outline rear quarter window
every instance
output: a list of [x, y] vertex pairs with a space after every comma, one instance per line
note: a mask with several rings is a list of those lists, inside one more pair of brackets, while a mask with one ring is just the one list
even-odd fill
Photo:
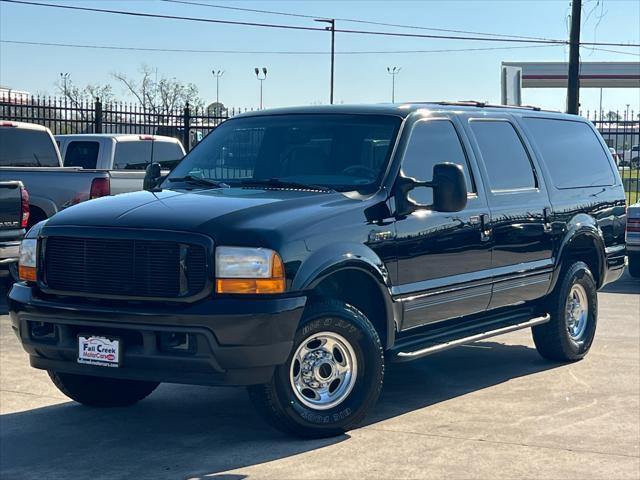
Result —
[[79, 167], [87, 169], [96, 169], [99, 150], [99, 143], [95, 141], [71, 141], [67, 147], [64, 160], [64, 166], [75, 167]]
[[576, 121], [530, 117], [524, 117], [523, 121], [540, 152], [550, 174], [551, 180], [555, 187], [561, 189], [600, 186], [609, 186], [615, 184], [615, 178], [608, 157], [597, 136], [588, 124]]
[[56, 146], [47, 131], [27, 129], [12, 127], [2, 127], [0, 130], [0, 166], [9, 167], [60, 167]]

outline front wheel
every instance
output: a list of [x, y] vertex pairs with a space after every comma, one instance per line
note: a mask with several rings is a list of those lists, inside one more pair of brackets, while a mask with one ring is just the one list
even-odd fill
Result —
[[582, 262], [577, 262], [570, 265], [564, 270], [563, 275], [554, 291], [547, 300], [547, 307], [551, 318], [549, 322], [532, 328], [534, 343], [539, 353], [545, 358], [560, 361], [574, 361], [582, 359], [588, 352], [594, 339], [597, 323], [597, 289], [595, 281], [587, 265]]
[[292, 351], [286, 363], [278, 367], [269, 383], [248, 388], [253, 402], [271, 424], [283, 431], [304, 437], [318, 438], [338, 435], [356, 426], [376, 402], [382, 388], [384, 373], [384, 353], [379, 337], [375, 329], [363, 313], [351, 306], [335, 300], [325, 300], [309, 307], [296, 334]]
[[50, 371], [49, 376], [57, 388], [68, 397], [84, 405], [96, 407], [122, 407], [134, 404], [151, 394], [160, 383], [154, 382], [140, 381], [81, 375]]

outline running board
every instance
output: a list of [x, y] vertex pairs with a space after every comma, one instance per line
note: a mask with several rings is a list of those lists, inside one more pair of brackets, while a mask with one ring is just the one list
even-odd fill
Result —
[[429, 346], [412, 351], [401, 351], [395, 354], [395, 361], [405, 361], [412, 360], [459, 346], [492, 337], [523, 329], [532, 327], [546, 323], [550, 320], [550, 314], [541, 316], [530, 319], [527, 321], [477, 333], [463, 337], [440, 343], [436, 343], [431, 341]]

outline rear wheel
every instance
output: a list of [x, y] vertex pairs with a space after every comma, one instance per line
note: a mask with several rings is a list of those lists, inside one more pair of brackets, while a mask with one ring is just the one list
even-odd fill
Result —
[[552, 360], [565, 361], [574, 361], [582, 359], [588, 352], [594, 339], [597, 323], [597, 289], [595, 281], [587, 265], [582, 262], [577, 262], [565, 268], [564, 273], [553, 293], [549, 297], [547, 301], [547, 308], [551, 316], [550, 322], [532, 328], [534, 342], [539, 353], [544, 357]]
[[382, 387], [384, 372], [384, 354], [378, 334], [364, 314], [351, 306], [335, 300], [326, 300], [308, 308], [296, 334], [292, 351], [286, 363], [277, 368], [271, 381], [267, 384], [249, 387], [249, 393], [253, 402], [271, 424], [283, 431], [305, 437], [325, 437], [338, 435], [356, 426], [376, 402]]
[[634, 253], [629, 253], [628, 258], [628, 269], [631, 276], [636, 278], [640, 278], [640, 253]]
[[54, 384], [60, 391], [73, 400], [88, 406], [101, 407], [120, 407], [132, 405], [143, 399], [153, 392], [159, 384], [158, 382], [151, 382], [109, 378], [83, 375], [79, 375], [50, 371], [49, 375]]

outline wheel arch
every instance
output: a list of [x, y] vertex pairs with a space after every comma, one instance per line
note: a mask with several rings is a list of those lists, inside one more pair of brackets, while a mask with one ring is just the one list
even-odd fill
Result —
[[[397, 325], [399, 321], [399, 311], [394, 305], [391, 295], [391, 284], [388, 271], [380, 258], [370, 249], [363, 245], [340, 245], [333, 244], [328, 250], [320, 249], [302, 264], [292, 283], [292, 289], [307, 291], [313, 302], [313, 297], [333, 297], [352, 305], [362, 311], [373, 324], [380, 337], [385, 349], [393, 345]], [[348, 288], [355, 285], [358, 288]]]

